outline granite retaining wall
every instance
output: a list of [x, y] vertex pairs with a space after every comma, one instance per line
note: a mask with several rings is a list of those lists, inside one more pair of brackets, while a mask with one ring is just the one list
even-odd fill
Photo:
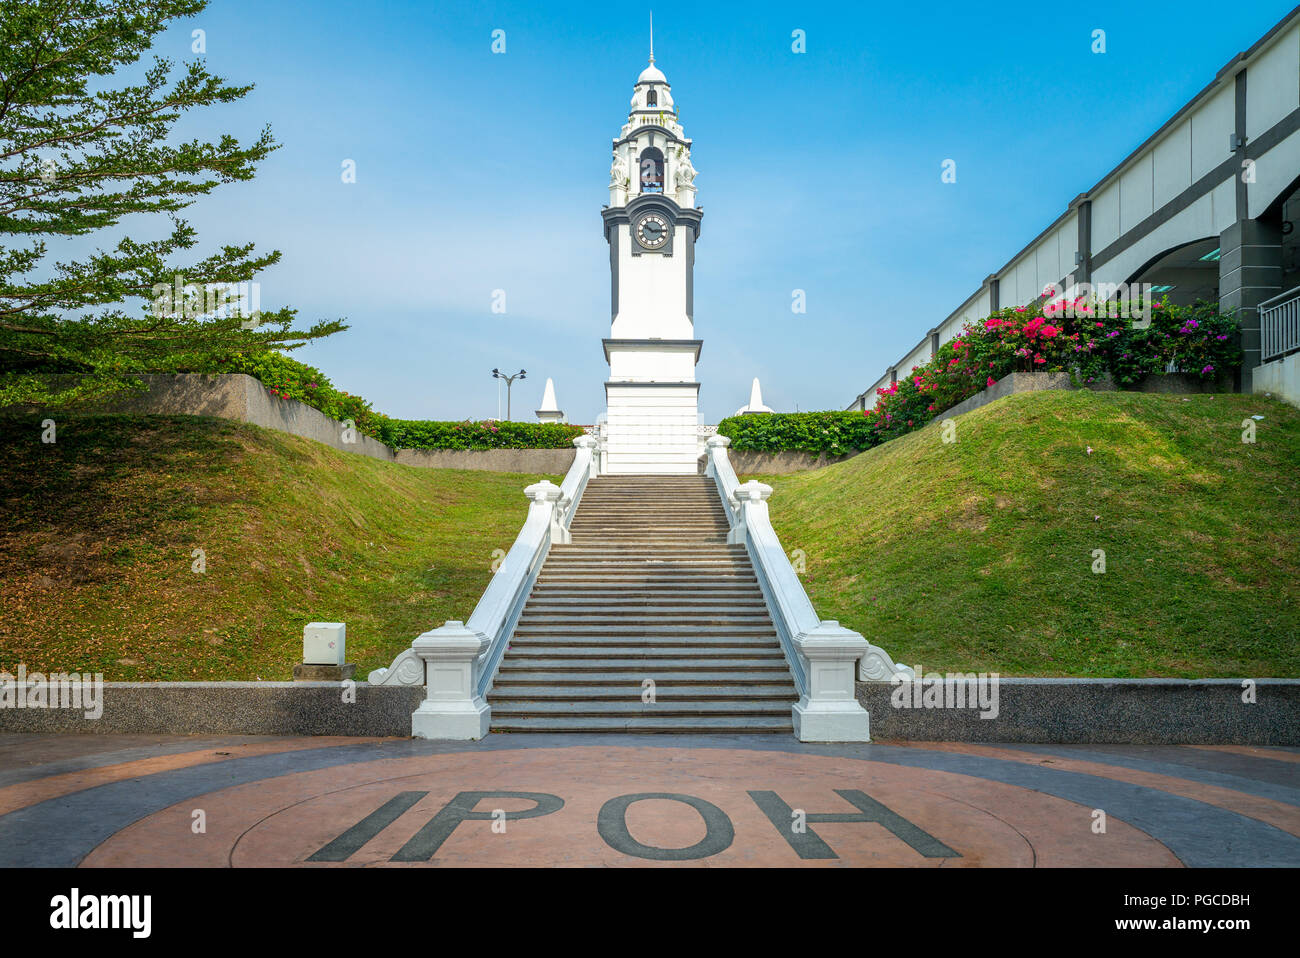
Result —
[[[877, 740], [1042, 743], [1300, 745], [1300, 679], [1254, 679], [1255, 703], [1243, 703], [1243, 680], [1003, 678], [998, 682], [997, 717], [984, 719], [979, 708], [906, 708], [895, 705], [898, 688], [887, 683], [858, 683], [857, 698], [870, 713], [872, 737]], [[355, 703], [344, 702], [341, 684], [323, 682], [104, 683], [102, 717], [92, 721], [77, 709], [0, 708], [0, 733], [209, 734], [375, 736], [410, 736], [410, 716], [423, 698], [423, 687], [355, 685]]]
[[338, 450], [419, 467], [552, 475], [564, 475], [574, 460], [574, 447], [543, 449], [437, 450], [396, 449], [353, 430], [346, 442], [342, 423], [301, 402], [274, 397], [257, 378], [244, 374], [150, 374], [141, 376], [149, 391], [114, 403], [107, 411], [130, 414], [211, 416], [239, 421], [321, 442]]

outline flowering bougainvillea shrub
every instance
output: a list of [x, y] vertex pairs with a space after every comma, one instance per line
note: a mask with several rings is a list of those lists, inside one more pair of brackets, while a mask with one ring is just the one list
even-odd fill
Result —
[[[800, 422], [807, 416], [863, 416], [864, 427], [840, 426], [839, 449], [851, 451], [869, 448], [923, 426], [949, 408], [1016, 371], [1067, 372], [1081, 387], [1095, 383], [1108, 374], [1118, 387], [1135, 387], [1145, 376], [1173, 370], [1212, 379], [1236, 370], [1242, 362], [1237, 320], [1208, 301], [1181, 307], [1166, 300], [1150, 303], [1150, 324], [1138, 329], [1128, 315], [1140, 315], [1140, 304], [1096, 304], [1081, 300], [1005, 308], [985, 318], [967, 323], [958, 336], [943, 345], [927, 364], [914, 367], [889, 386], [877, 390], [876, 406], [863, 413], [747, 416], [725, 420], [718, 428], [738, 450], [802, 449], [811, 452], [829, 451], [829, 447], [811, 448], [799, 428], [781, 426], [779, 419]], [[780, 445], [782, 437], [790, 437], [792, 444]], [[749, 420], [770, 420], [767, 425]]]

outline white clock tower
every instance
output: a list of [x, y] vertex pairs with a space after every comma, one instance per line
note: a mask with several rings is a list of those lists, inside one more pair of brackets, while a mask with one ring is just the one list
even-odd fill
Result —
[[691, 140], [684, 136], [665, 75], [655, 66], [652, 43], [649, 64], [635, 84], [629, 116], [613, 146], [609, 205], [602, 212], [605, 236], [610, 247], [612, 330], [602, 346], [611, 371], [606, 386], [607, 409], [604, 472], [630, 474], [695, 474], [698, 468], [698, 383], [694, 376], [701, 346], [693, 325], [693, 263], [703, 212], [695, 207], [695, 170], [691, 163]]

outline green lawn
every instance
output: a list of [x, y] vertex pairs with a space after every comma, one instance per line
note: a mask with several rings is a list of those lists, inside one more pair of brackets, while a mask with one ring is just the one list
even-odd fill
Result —
[[[510, 548], [528, 510], [522, 488], [539, 476], [411, 468], [338, 451], [305, 439], [222, 420], [188, 417], [59, 417], [56, 444], [42, 444], [39, 418], [0, 418], [0, 669], [100, 671], [110, 680], [285, 680], [301, 656], [302, 625], [313, 620], [347, 622], [349, 660], [358, 663], [360, 676], [390, 661], [415, 635], [450, 618], [467, 619], [491, 576], [492, 551]], [[193, 549], [205, 550], [206, 573], [192, 572]]]
[[[810, 473], [760, 478], [772, 485], [771, 516], [787, 552], [806, 552], [805, 584], [820, 615], [856, 629], [901, 661], [937, 671], [998, 671], [1005, 675], [1143, 677], [1300, 676], [1300, 410], [1263, 397], [1232, 395], [1170, 396], [1079, 392], [1021, 393], [956, 419], [956, 443], [943, 444], [938, 423], [848, 460]], [[1242, 420], [1260, 414], [1255, 445], [1242, 443]], [[1092, 572], [1096, 549], [1105, 551], [1105, 573]]]

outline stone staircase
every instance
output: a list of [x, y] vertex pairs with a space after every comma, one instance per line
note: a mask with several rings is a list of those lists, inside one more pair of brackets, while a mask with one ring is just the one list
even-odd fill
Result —
[[[494, 731], [735, 733], [740, 732], [792, 733], [791, 707], [798, 696], [745, 548], [726, 544], [727, 520], [712, 479], [690, 476], [601, 476], [590, 480], [571, 525], [572, 544], [552, 547], [525, 607], [488, 696]], [[653, 681], [654, 702], [643, 702], [646, 680]]]

